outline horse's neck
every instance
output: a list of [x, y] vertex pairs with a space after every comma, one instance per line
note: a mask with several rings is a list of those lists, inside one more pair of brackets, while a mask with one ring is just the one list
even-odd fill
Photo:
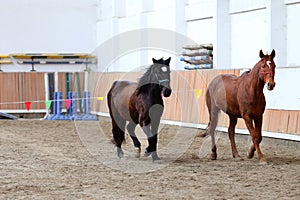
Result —
[[258, 93], [259, 94], [263, 91], [264, 85], [264, 81], [261, 80], [259, 76], [260, 70], [260, 68], [259, 63], [254, 66], [254, 67], [250, 72], [248, 76], [249, 82], [249, 88], [251, 88], [255, 90], [254, 92]]
[[151, 96], [155, 96], [159, 95], [160, 96], [161, 91], [158, 85], [154, 84], [146, 84], [144, 85], [143, 85], [137, 88], [138, 92], [138, 94], [145, 94]]

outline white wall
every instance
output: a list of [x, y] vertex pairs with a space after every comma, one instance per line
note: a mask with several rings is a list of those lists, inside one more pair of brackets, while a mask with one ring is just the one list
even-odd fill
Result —
[[0, 54], [19, 53], [47, 53], [51, 52], [56, 53], [60, 52], [64, 53], [71, 52], [91, 52], [95, 48], [96, 40], [96, 32], [97, 0], [11, 0], [1, 0], [0, 25], [1, 29], [0, 34]]
[[[237, 14], [231, 14], [231, 39], [232, 37], [231, 44], [231, 66], [234, 68], [252, 68], [259, 60], [259, 50], [261, 49], [270, 53], [271, 50], [268, 49], [268, 28], [266, 18], [266, 13], [265, 9], [261, 9], [263, 10], [259, 10]], [[227, 50], [230, 51], [230, 49]]]
[[[98, 12], [100, 12], [98, 24], [97, 22], [98, 34], [97, 49], [95, 52], [99, 58], [98, 65], [100, 71], [135, 71], [140, 70], [143, 66], [151, 64], [152, 57], [157, 58], [172, 56], [171, 66], [176, 66], [176, 55], [167, 51], [170, 49], [172, 50], [176, 48], [176, 43], [175, 39], [169, 44], [174, 46], [166, 50], [164, 49], [160, 49], [160, 41], [162, 44], [166, 40], [170, 40], [170, 37], [164, 38], [158, 35], [154, 40], [152, 39], [157, 29], [162, 29], [172, 31], [176, 31], [176, 4], [174, 0], [157, 1], [139, 0], [125, 0], [121, 7], [118, 0], [114, 0], [112, 1], [101, 1]], [[148, 29], [149, 31], [143, 31], [140, 29]], [[181, 9], [185, 9], [183, 5]], [[181, 20], [185, 20], [183, 16]], [[103, 56], [105, 54], [108, 56]]]
[[287, 5], [287, 35], [286, 39], [287, 45], [287, 66], [300, 66], [300, 58], [299, 54], [300, 38], [299, 40], [300, 32], [299, 20], [300, 18], [300, 2], [299, 4], [289, 5]]
[[[96, 46], [97, 36], [96, 30], [97, 10], [97, 0], [1, 0], [0, 25], [1, 29], [0, 34], [0, 54], [25, 53], [89, 53], [93, 52]], [[86, 67], [79, 65], [69, 66], [51, 65], [41, 65], [36, 67], [36, 71], [82, 71]], [[1, 65], [2, 70], [6, 72], [13, 71], [29, 71], [32, 67], [28, 65], [18, 65], [15, 63], [11, 65]]]
[[[114, 36], [118, 36], [129, 31], [145, 28], [154, 28], [168, 30], [174, 34], [181, 34], [198, 43], [214, 43], [215, 53], [219, 57], [214, 57], [216, 63], [218, 58], [224, 63], [225, 68], [250, 68], [254, 65], [258, 58], [257, 54], [260, 49], [270, 52], [273, 47], [277, 50], [276, 60], [279, 67], [291, 67], [300, 66], [300, 60], [298, 54], [299, 39], [300, 29], [298, 25], [298, 18], [300, 18], [300, 0], [242, 0], [228, 0], [228, 8], [220, 8], [229, 11], [229, 17], [227, 23], [230, 29], [223, 29], [216, 26], [217, 19], [216, 10], [216, 5], [227, 5], [223, 4], [217, 4], [218, 0], [152, 0], [56, 0], [1, 0], [1, 8], [0, 54], [18, 53], [81, 52], [97, 52], [96, 49]], [[110, 70], [129, 71], [149, 63], [152, 57], [165, 57], [172, 56], [172, 64], [175, 69], [183, 69], [184, 64], [178, 61], [182, 49], [179, 48], [180, 43], [177, 38], [163, 38], [157, 35], [157, 42], [168, 41], [172, 47], [170, 52], [163, 49], [134, 49], [123, 54], [111, 62]], [[151, 42], [147, 36], [137, 35], [134, 42], [143, 44]], [[115, 54], [119, 51], [121, 42], [116, 40], [117, 46], [106, 49], [106, 54]], [[101, 61], [110, 56], [99, 55], [101, 71]], [[122, 41], [123, 45], [130, 45], [130, 41]], [[224, 68], [222, 63], [215, 68]]]
[[[292, 0], [275, 0], [277, 1], [266, 0], [226, 0], [226, 3], [216, 0], [178, 0], [152, 1], [124, 0], [122, 6], [118, 5], [118, 0], [108, 1], [102, 0], [99, 9], [103, 9], [102, 14], [111, 13], [98, 22], [98, 46], [113, 36], [117, 36], [127, 31], [143, 28], [156, 28], [165, 29], [184, 34], [190, 39], [200, 44], [207, 43], [213, 43], [215, 48], [214, 53], [215, 68], [250, 68], [259, 60], [258, 53], [260, 49], [269, 52], [274, 48], [277, 52], [276, 60], [278, 67], [295, 66], [300, 66], [300, 60], [297, 55], [298, 37], [300, 30], [298, 27], [297, 20], [300, 16], [300, 1]], [[141, 52], [129, 53], [114, 62], [110, 70], [124, 71], [124, 66], [138, 66], [146, 64], [149, 60], [150, 54], [145, 51]], [[182, 70], [184, 65], [177, 61], [182, 50], [174, 48], [179, 51], [172, 55], [177, 60], [175, 69]], [[141, 43], [145, 40], [142, 38], [137, 38]], [[117, 47], [113, 47], [110, 51], [114, 52]], [[157, 52], [157, 55], [162, 54], [162, 52]], [[128, 67], [129, 70], [136, 67]], [[178, 45], [175, 40], [174, 46]], [[111, 12], [107, 11], [111, 8]]]

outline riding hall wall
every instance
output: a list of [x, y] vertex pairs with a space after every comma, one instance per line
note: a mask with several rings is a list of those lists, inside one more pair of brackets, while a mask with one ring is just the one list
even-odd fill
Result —
[[[205, 102], [205, 93], [209, 82], [218, 74], [240, 74], [240, 70], [196, 70], [194, 71], [173, 71], [171, 74], [171, 85], [173, 92], [169, 98], [164, 98], [165, 106], [165, 110], [162, 119], [182, 122], [207, 125], [208, 121], [208, 113]], [[0, 110], [10, 111], [12, 113], [22, 111], [30, 113], [34, 110], [45, 110], [45, 86], [44, 73], [40, 72], [20, 72], [18, 73], [0, 73], [0, 82], [1, 86], [0, 95]], [[106, 95], [110, 87], [115, 80], [128, 80], [137, 81], [142, 74], [137, 72], [122, 73], [120, 72], [102, 73], [98, 72], [91, 72], [89, 75], [89, 84], [88, 88], [91, 93], [91, 101], [92, 111], [95, 113], [107, 114], [108, 110], [106, 98]], [[300, 110], [290, 110], [266, 109], [264, 115], [263, 130], [272, 132], [285, 133], [300, 135]], [[59, 91], [63, 91], [63, 98], [66, 99], [66, 84], [65, 73], [59, 73], [59, 82], [58, 80]], [[219, 126], [228, 127], [228, 117], [221, 112], [219, 119]], [[74, 75], [72, 80], [70, 89], [73, 91], [78, 91], [76, 79], [75, 80]], [[83, 90], [84, 74], [81, 72], [79, 78], [81, 85], [79, 86], [81, 91]], [[237, 128], [245, 129], [244, 121], [238, 120]], [[27, 112], [24, 102], [31, 102], [31, 110]], [[104, 98], [100, 100], [96, 97], [102, 97]]]
[[[4, 72], [0, 74], [0, 83], [1, 87], [0, 94], [0, 111], [3, 110], [13, 113], [18, 113], [22, 112], [26, 110], [25, 102], [31, 102], [30, 110], [25, 112], [32, 113], [37, 112], [37, 110], [45, 111], [45, 103], [46, 99], [45, 86], [45, 72]], [[79, 86], [81, 91], [83, 90], [84, 74], [82, 73], [79, 74], [79, 80], [80, 84], [78, 85], [77, 82], [78, 79], [75, 76], [75, 72], [71, 76], [70, 87], [71, 91], [78, 91], [78, 86]], [[58, 91], [63, 92], [63, 99], [67, 98], [65, 73], [58, 73]], [[50, 86], [54, 91], [54, 85]], [[50, 99], [52, 97], [47, 97]]]

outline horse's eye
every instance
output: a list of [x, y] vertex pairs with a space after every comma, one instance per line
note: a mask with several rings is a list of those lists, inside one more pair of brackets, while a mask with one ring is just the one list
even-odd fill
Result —
[[167, 67], [161, 67], [162, 72], [167, 72]]

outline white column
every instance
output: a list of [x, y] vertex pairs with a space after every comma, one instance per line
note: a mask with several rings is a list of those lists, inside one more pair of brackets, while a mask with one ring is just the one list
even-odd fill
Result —
[[[154, 1], [144, 0], [142, 2], [142, 11], [140, 15], [140, 27], [143, 29], [148, 27], [148, 14], [154, 10]], [[149, 61], [151, 59], [147, 58], [149, 57], [148, 52], [147, 50], [144, 50], [140, 52], [140, 62], [141, 66], [151, 64]], [[140, 38], [138, 38], [140, 41], [140, 45], [143, 46], [148, 46], [148, 37], [147, 32], [146, 34], [144, 30], [143, 32], [141, 32]]]
[[[188, 34], [187, 22], [186, 21], [185, 12], [186, 0], [176, 0], [176, 23], [175, 21], [176, 27], [176, 36], [179, 37], [174, 39], [177, 40], [173, 42], [176, 44], [175, 50], [178, 51], [175, 53], [179, 54], [182, 53], [182, 46], [184, 41], [180, 41], [178, 40], [182, 40], [183, 37], [180, 36], [183, 35], [187, 36]], [[175, 57], [171, 59], [176, 59], [175, 66], [176, 69], [182, 70], [182, 61], [179, 59]], [[183, 45], [187, 45], [189, 41], [185, 41], [187, 42]], [[177, 35], [180, 34], [182, 35]]]
[[[126, 1], [124, 1], [114, 0], [114, 5], [113, 3], [114, 8], [113, 19], [112, 17], [113, 25], [113, 35], [115, 36], [120, 34], [119, 21], [119, 19], [125, 17], [126, 15]], [[117, 55], [119, 55], [119, 48], [120, 42], [118, 37], [116, 37], [113, 42], [113, 53], [114, 57]], [[118, 60], [113, 63], [113, 66], [110, 66], [111, 70], [108, 71], [113, 71], [117, 69], [120, 69], [120, 63]]]
[[54, 75], [55, 89], [54, 91], [57, 92], [59, 91], [58, 82], [59, 82], [58, 79], [58, 72], [55, 72]]
[[126, 1], [114, 0], [114, 5], [113, 3], [114, 9], [113, 17], [117, 18], [121, 18], [126, 16]]
[[277, 66], [287, 66], [287, 38], [286, 40], [287, 33], [286, 29], [287, 21], [287, 13], [286, 9], [285, 0], [269, 0], [267, 8], [268, 12], [269, 24], [269, 33], [270, 37], [269, 46], [269, 54], [273, 48], [274, 50], [275, 48], [277, 56], [275, 56], [275, 58]]
[[142, 11], [143, 13], [148, 12], [150, 12], [154, 10], [154, 1], [148, 0], [142, 0]]
[[213, 52], [214, 68], [219, 69], [227, 69], [231, 68], [231, 22], [229, 10], [230, 0], [215, 0], [215, 13], [213, 17], [214, 19], [215, 31], [214, 29], [215, 35], [215, 40], [213, 46]]

